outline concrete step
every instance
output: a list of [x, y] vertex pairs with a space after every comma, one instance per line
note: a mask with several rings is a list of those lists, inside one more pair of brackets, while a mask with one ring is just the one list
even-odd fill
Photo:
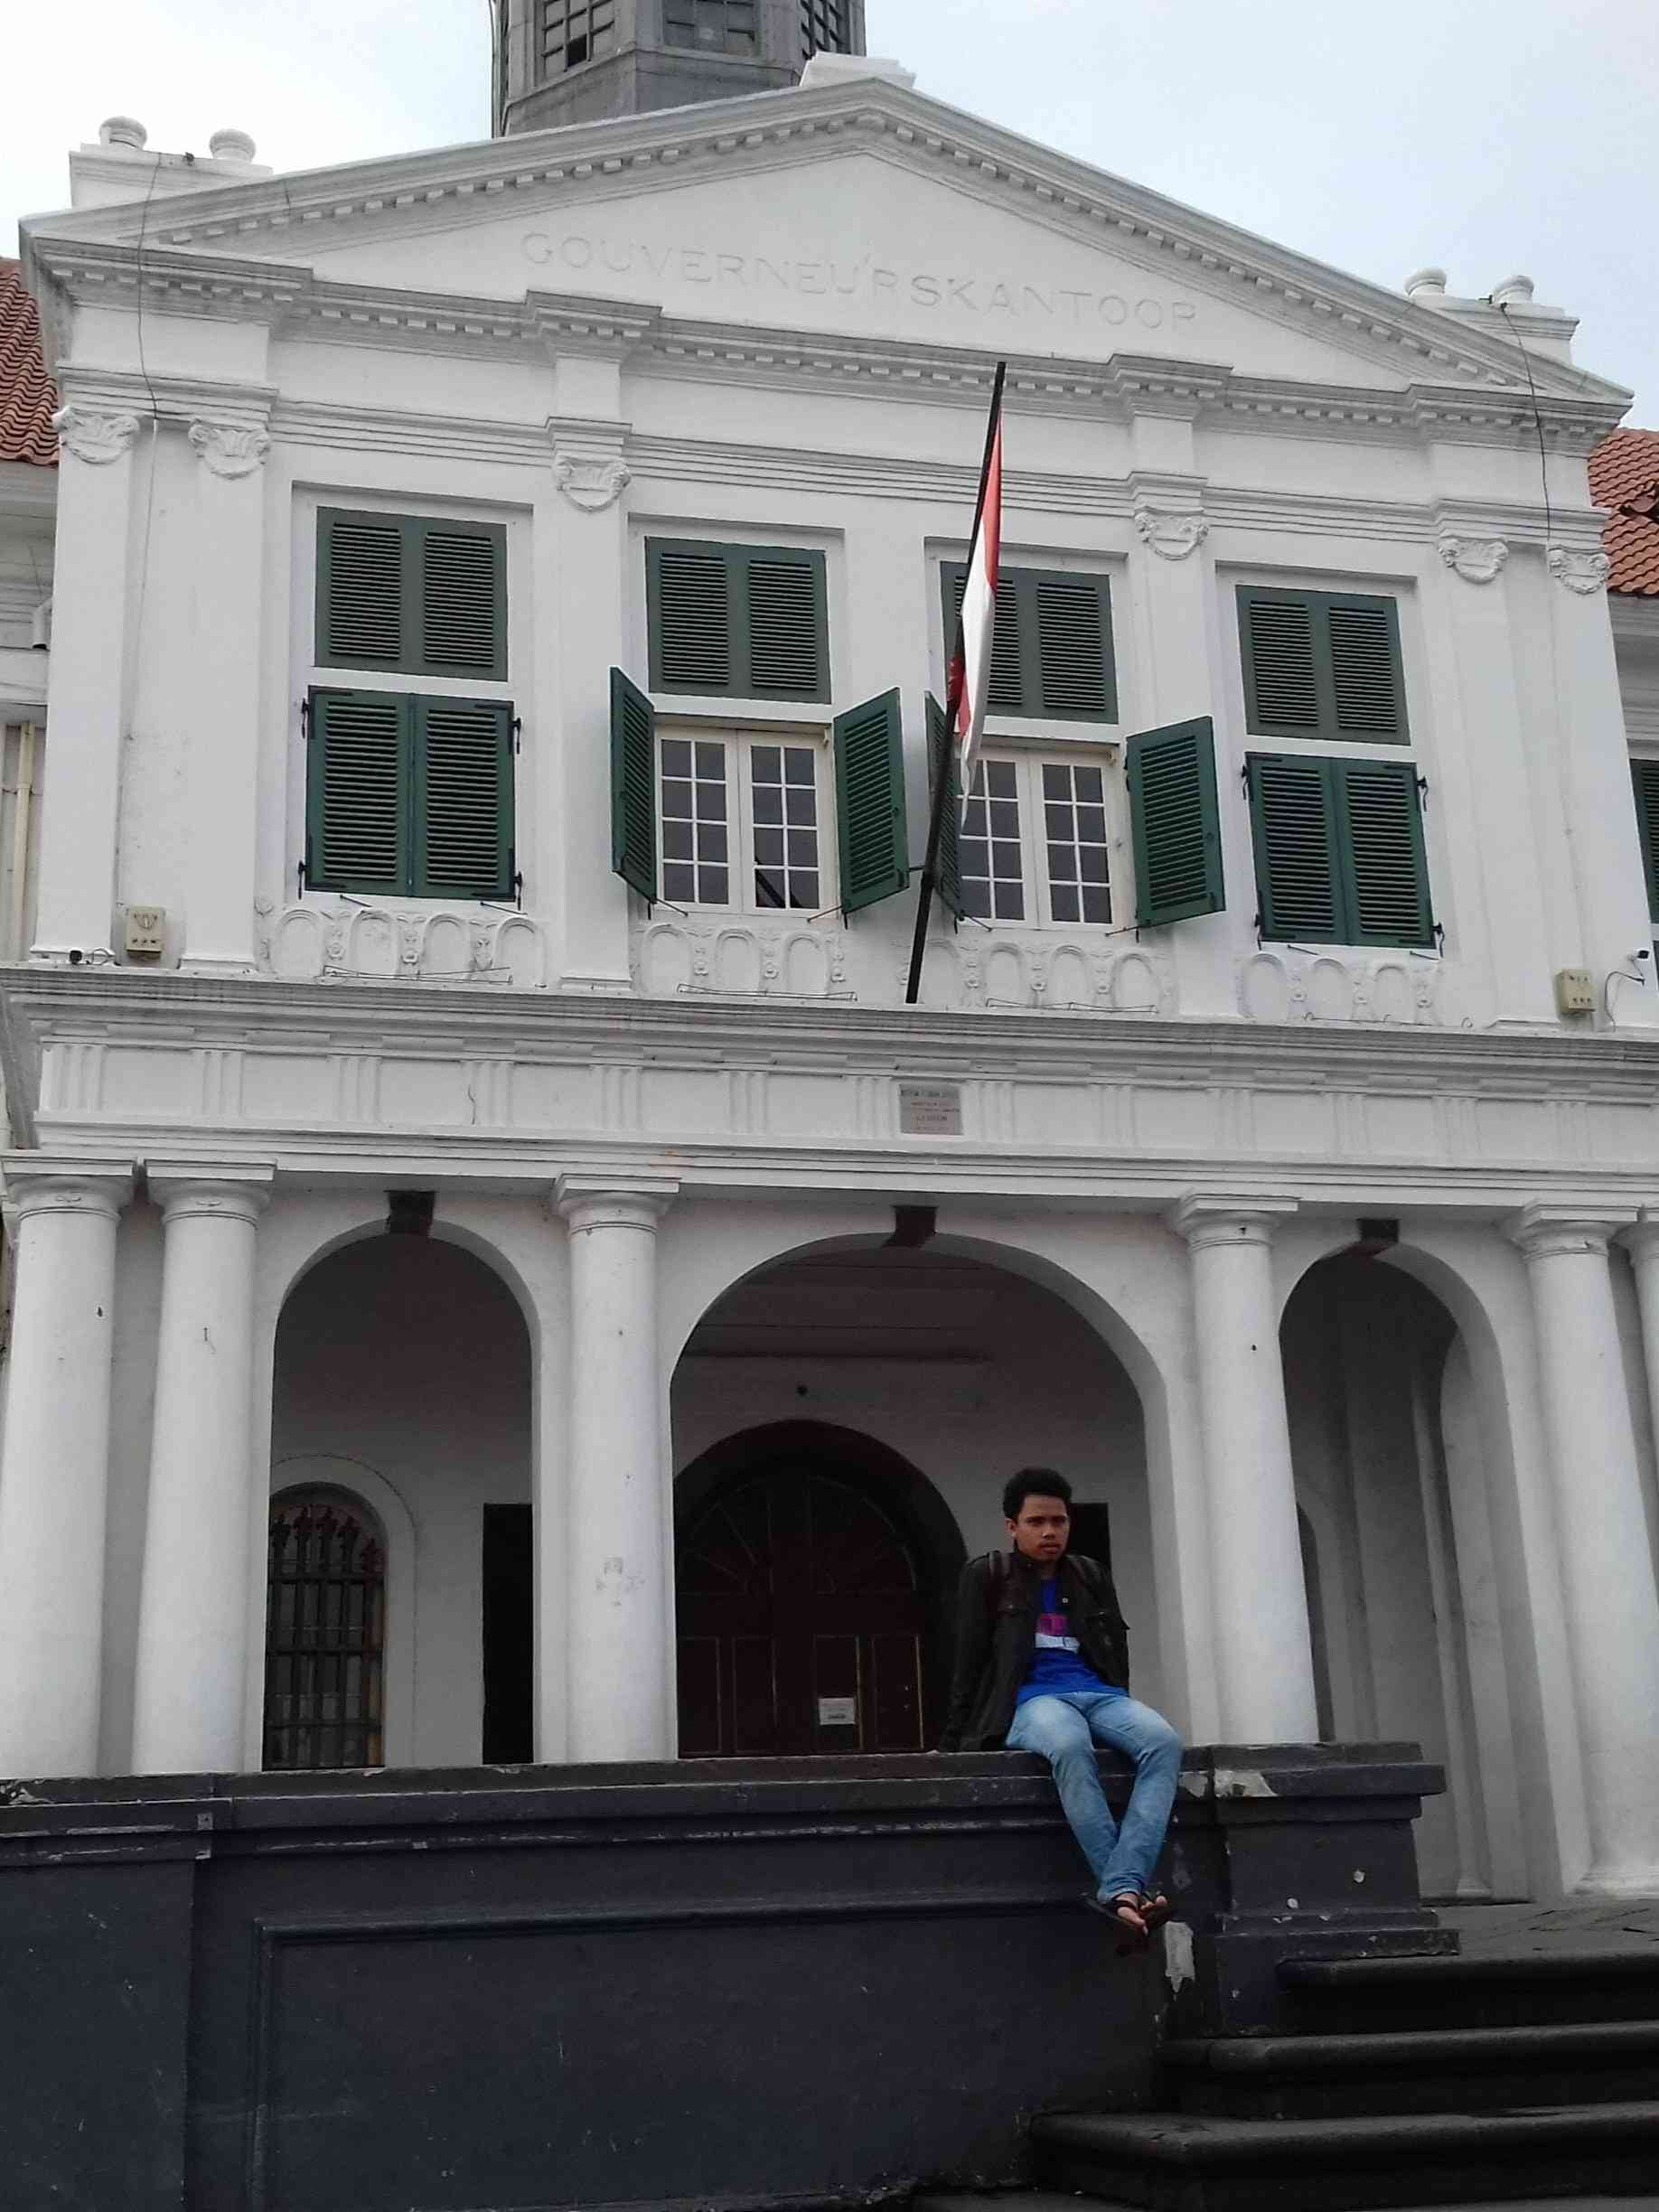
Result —
[[1168, 2100], [1184, 2112], [1265, 2119], [1316, 2118], [1383, 2113], [1470, 2112], [1532, 2106], [1637, 2101], [1659, 2095], [1659, 2019], [1581, 2024], [1209, 2039], [1166, 2044], [1158, 2055]]
[[1602, 1947], [1514, 1954], [1364, 1959], [1287, 1959], [1277, 1968], [1280, 1985], [1295, 1994], [1310, 2029], [1338, 2033], [1645, 2020], [1659, 2020], [1659, 1954], [1649, 1949], [1623, 1950]]
[[[911, 2212], [1135, 2212], [1123, 2200], [1092, 2198], [1081, 2201], [1077, 2195], [1032, 2190], [1014, 2190], [991, 2193], [925, 2191], [911, 2198]], [[1532, 2198], [1482, 2199], [1467, 2207], [1465, 2212], [1659, 2212], [1659, 2193], [1633, 2195]], [[1395, 2212], [1444, 2212], [1444, 2207], [1421, 2205], [1397, 2207]]]
[[1053, 2114], [1034, 2121], [1032, 2137], [1037, 2178], [1044, 2185], [1158, 2212], [1363, 2212], [1426, 2204], [1470, 2205], [1528, 2193], [1575, 2197], [1651, 2191], [1659, 2174], [1659, 2100], [1515, 2111], [1259, 2121], [1165, 2112]]

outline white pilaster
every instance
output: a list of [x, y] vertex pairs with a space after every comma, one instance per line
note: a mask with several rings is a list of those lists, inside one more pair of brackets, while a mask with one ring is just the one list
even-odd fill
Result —
[[[1601, 1895], [1647, 1893], [1659, 1884], [1659, 1605], [1608, 1266], [1608, 1238], [1619, 1217], [1533, 1204], [1511, 1223], [1509, 1232], [1526, 1259], [1535, 1322], [1540, 1392], [1554, 1499], [1558, 1551], [1576, 1697], [1591, 1862], [1580, 1889]], [[1643, 1298], [1644, 1327], [1651, 1345], [1651, 1283]]]
[[1271, 1241], [1276, 1223], [1296, 1208], [1292, 1198], [1190, 1195], [1176, 1207], [1171, 1219], [1191, 1251], [1195, 1351], [1210, 1515], [1215, 1660], [1223, 1739], [1233, 1742], [1317, 1742], [1317, 1707], [1272, 1269]]
[[[661, 1372], [656, 1311], [656, 1229], [678, 1187], [670, 1181], [620, 1186], [596, 1178], [560, 1177], [556, 1199], [569, 1233], [571, 1325], [566, 1615], [568, 1646], [568, 1757], [574, 1762], [663, 1758], [671, 1755], [668, 1581], [672, 1541], [669, 1472], [664, 1459], [666, 1379]], [[559, 1595], [543, 1590], [539, 1634], [556, 1633], [549, 1613]]]
[[39, 1155], [11, 1159], [5, 1172], [16, 1236], [16, 1275], [3, 1453], [0, 1457], [0, 1775], [22, 1777], [88, 1776], [97, 1772], [103, 1636], [105, 1540], [117, 1230], [131, 1186], [128, 1173], [108, 1164], [54, 1162]]
[[164, 1244], [152, 1450], [138, 1629], [133, 1762], [136, 1773], [235, 1771], [243, 1764], [243, 1711], [248, 1656], [248, 1556], [252, 1450], [254, 1261], [257, 1223], [267, 1203], [271, 1169], [186, 1167], [151, 1163], [149, 1186], [163, 1208]]
[[194, 705], [189, 737], [189, 774], [183, 800], [189, 828], [183, 848], [184, 863], [183, 966], [200, 972], [252, 970], [262, 661], [265, 459], [270, 441], [258, 412], [243, 417], [194, 419], [187, 435], [198, 459], [192, 686]]
[[55, 957], [113, 958], [116, 849], [127, 667], [127, 592], [136, 417], [107, 408], [71, 403], [53, 418], [60, 436], [56, 565], [48, 699], [51, 742], [46, 750], [34, 948]]

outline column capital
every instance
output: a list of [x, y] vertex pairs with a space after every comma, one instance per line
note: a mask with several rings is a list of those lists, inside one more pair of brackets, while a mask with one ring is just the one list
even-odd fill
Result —
[[1279, 1224], [1299, 1209], [1297, 1198], [1281, 1195], [1192, 1192], [1186, 1195], [1166, 1215], [1170, 1226], [1195, 1249], [1209, 1245], [1249, 1243], [1270, 1244]]
[[1644, 1206], [1640, 1210], [1636, 1222], [1619, 1233], [1618, 1240], [1636, 1257], [1645, 1259], [1659, 1254], [1659, 1206]]
[[35, 1153], [12, 1153], [4, 1156], [5, 1189], [9, 1212], [18, 1222], [38, 1214], [57, 1213], [117, 1217], [133, 1195], [133, 1172], [128, 1163], [58, 1157]]
[[1530, 1262], [1540, 1258], [1590, 1253], [1605, 1254], [1614, 1235], [1633, 1225], [1633, 1209], [1588, 1205], [1577, 1206], [1541, 1201], [1530, 1204], [1503, 1223], [1504, 1232]]
[[262, 423], [197, 417], [191, 421], [187, 435], [191, 445], [206, 469], [213, 475], [231, 482], [252, 474], [261, 468], [270, 450], [271, 437]]
[[108, 465], [130, 453], [141, 426], [136, 414], [115, 408], [70, 402], [59, 408], [51, 419], [61, 448], [78, 460], [93, 466]]
[[679, 1178], [664, 1176], [611, 1177], [587, 1175], [563, 1175], [556, 1181], [553, 1195], [554, 1205], [571, 1231], [578, 1233], [606, 1225], [651, 1231], [680, 1193]]
[[217, 1217], [256, 1223], [268, 1204], [276, 1169], [269, 1164], [219, 1163], [154, 1159], [145, 1162], [147, 1188], [152, 1198], [161, 1206], [164, 1223], [188, 1217]]

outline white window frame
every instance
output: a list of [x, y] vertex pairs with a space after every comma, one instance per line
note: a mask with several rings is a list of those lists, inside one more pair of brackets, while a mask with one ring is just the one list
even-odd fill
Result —
[[[839, 862], [831, 735], [828, 726], [707, 719], [657, 714], [653, 792], [662, 904], [674, 910], [703, 914], [722, 914], [800, 923], [834, 910], [839, 901]], [[813, 759], [820, 900], [815, 907], [778, 907], [761, 902], [755, 893], [755, 826], [749, 755], [757, 745], [810, 748]], [[670, 740], [722, 745], [726, 754], [728, 837], [728, 888], [735, 894], [724, 903], [681, 900], [667, 890], [666, 869], [672, 864], [665, 849], [661, 745]]]
[[[1010, 763], [1016, 767], [1025, 915], [1019, 920], [963, 914], [965, 925], [995, 931], [1036, 928], [1107, 933], [1123, 929], [1122, 914], [1133, 909], [1127, 790], [1120, 770], [1121, 747], [1112, 743], [1085, 745], [1075, 741], [1017, 744], [1005, 738], [988, 742], [979, 749], [979, 763]], [[1105, 922], [1057, 920], [1054, 917], [1047, 863], [1042, 771], [1048, 764], [1097, 768], [1101, 775], [1106, 820], [1110, 914]]]

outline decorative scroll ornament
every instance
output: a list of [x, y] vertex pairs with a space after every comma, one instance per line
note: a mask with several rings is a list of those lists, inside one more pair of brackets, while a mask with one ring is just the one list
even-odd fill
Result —
[[197, 419], [192, 422], [188, 433], [189, 442], [211, 473], [228, 480], [245, 478], [261, 467], [268, 453], [271, 442], [268, 434], [261, 427]]
[[1142, 503], [1134, 510], [1133, 518], [1138, 533], [1155, 554], [1172, 561], [1183, 559], [1191, 555], [1208, 535], [1209, 524], [1204, 517], [1191, 512], [1158, 510]]
[[130, 449], [140, 429], [137, 417], [132, 414], [96, 410], [75, 405], [62, 407], [51, 418], [61, 446], [76, 458], [90, 465], [103, 465], [117, 460]]
[[1448, 535], [1439, 539], [1439, 555], [1444, 564], [1467, 581], [1479, 585], [1493, 582], [1503, 570], [1508, 558], [1508, 545], [1503, 539], [1465, 538]]
[[1581, 595], [1588, 595], [1604, 589], [1610, 573], [1611, 562], [1607, 554], [1599, 549], [1580, 550], [1551, 546], [1547, 556], [1548, 569], [1565, 587]]
[[581, 511], [591, 513], [601, 512], [615, 502], [631, 480], [632, 471], [620, 458], [581, 459], [565, 451], [555, 451], [552, 465], [554, 482], [568, 501]]

